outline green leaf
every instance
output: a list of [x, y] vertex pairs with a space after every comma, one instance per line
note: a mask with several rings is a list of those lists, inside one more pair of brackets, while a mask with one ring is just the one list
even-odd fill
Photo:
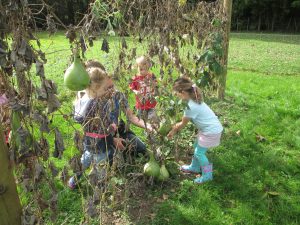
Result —
[[214, 59], [214, 63], [213, 61], [209, 66], [209, 68], [214, 74], [219, 75], [221, 74], [223, 70], [221, 65], [215, 60]]
[[210, 74], [206, 71], [204, 71], [204, 74], [200, 80], [200, 85], [199, 83], [200, 87], [205, 87], [209, 85], [210, 81]]

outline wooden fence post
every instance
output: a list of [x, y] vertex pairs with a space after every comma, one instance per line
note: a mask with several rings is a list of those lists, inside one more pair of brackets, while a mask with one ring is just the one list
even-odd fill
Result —
[[17, 190], [12, 167], [9, 162], [9, 158], [8, 149], [4, 139], [4, 135], [3, 131], [2, 124], [0, 124], [0, 180], [0, 225], [21, 225], [21, 218], [22, 210]]
[[223, 47], [224, 49], [224, 53], [223, 57], [222, 62], [221, 62], [224, 69], [222, 75], [221, 73], [220, 78], [217, 92], [219, 100], [220, 99], [224, 99], [225, 95], [226, 82], [227, 74], [228, 55], [229, 39], [230, 32], [231, 26], [232, 6], [232, 0], [224, 0], [223, 3], [223, 10], [226, 17], [226, 23], [224, 39], [224, 43]]

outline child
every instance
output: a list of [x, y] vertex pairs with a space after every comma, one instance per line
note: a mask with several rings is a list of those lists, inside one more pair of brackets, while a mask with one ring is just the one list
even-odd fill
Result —
[[[85, 133], [84, 140], [84, 152], [81, 158], [82, 167], [82, 171], [87, 169], [93, 161], [96, 165], [102, 161], [108, 161], [110, 166], [112, 165], [115, 149], [123, 150], [125, 149], [124, 144], [125, 140], [115, 136], [117, 130], [119, 111], [123, 104], [127, 109], [128, 103], [124, 95], [114, 89], [114, 85], [111, 79], [107, 74], [107, 73], [98, 67], [93, 67], [88, 69], [87, 69], [91, 81], [89, 87], [85, 90], [85, 94], [81, 97], [77, 96], [77, 100], [75, 103], [75, 112], [74, 119], [78, 122], [82, 124]], [[81, 176], [83, 172], [79, 172], [69, 180], [68, 185], [71, 189], [75, 188], [78, 180]], [[140, 127], [145, 128], [144, 121], [139, 120], [131, 114], [127, 116], [131, 118], [132, 122]], [[136, 141], [139, 148], [136, 150], [145, 152], [145, 146], [139, 147], [141, 146], [140, 142]], [[146, 124], [148, 130], [152, 129], [150, 125]]]
[[149, 71], [151, 64], [149, 58], [145, 56], [138, 57], [136, 60], [139, 74], [133, 77], [131, 82], [129, 86], [131, 90], [135, 93], [136, 101], [136, 108], [140, 117], [145, 115], [147, 119], [156, 123], [158, 119], [156, 115], [155, 108], [156, 105], [155, 94], [157, 87], [157, 83], [155, 75]]
[[181, 77], [176, 80], [173, 86], [173, 89], [176, 93], [179, 98], [188, 102], [188, 107], [184, 112], [184, 116], [182, 117], [182, 121], [173, 126], [173, 129], [168, 133], [168, 138], [171, 138], [184, 127], [191, 120], [199, 130], [199, 133], [196, 140], [194, 156], [190, 165], [184, 165], [179, 168], [184, 172], [189, 173], [198, 173], [202, 172], [202, 176], [195, 179], [194, 182], [199, 184], [213, 179], [212, 172], [212, 164], [208, 160], [206, 156], [207, 149], [209, 148], [218, 146], [220, 142], [221, 134], [223, 128], [217, 117], [214, 113], [203, 101], [202, 96], [200, 90], [191, 80], [187, 78]]

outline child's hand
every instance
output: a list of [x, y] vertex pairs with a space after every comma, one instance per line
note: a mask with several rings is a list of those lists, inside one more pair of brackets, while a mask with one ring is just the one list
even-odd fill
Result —
[[153, 132], [154, 130], [151, 124], [147, 123], [146, 125], [146, 129], [150, 132]]
[[176, 129], [173, 128], [168, 134], [167, 137], [168, 139], [172, 139], [173, 137], [176, 133]]
[[116, 147], [117, 150], [125, 150], [126, 148], [124, 145], [126, 144], [126, 140], [125, 140], [122, 138], [113, 138], [113, 142], [115, 147]]

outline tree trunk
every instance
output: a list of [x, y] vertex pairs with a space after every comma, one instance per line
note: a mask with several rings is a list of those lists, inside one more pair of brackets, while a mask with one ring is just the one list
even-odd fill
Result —
[[7, 146], [4, 140], [4, 135], [2, 126], [0, 123], [0, 169], [1, 173], [0, 178], [0, 225], [21, 225], [21, 215], [22, 211], [20, 201], [18, 195], [12, 167], [9, 162], [9, 159]]
[[232, 6], [232, 0], [224, 0], [223, 5], [223, 9], [227, 19], [226, 23], [223, 48], [224, 50], [223, 59], [222, 57], [221, 63], [223, 67], [223, 71], [221, 75], [220, 75], [217, 93], [219, 99], [223, 100], [225, 96], [226, 81], [227, 73], [228, 54], [229, 40], [230, 30], [231, 26]]
[[275, 11], [272, 19], [272, 22], [271, 31], [274, 32], [276, 19], [276, 16]]
[[261, 29], [261, 15], [260, 13], [259, 17], [257, 30], [258, 30], [259, 33]]
[[286, 31], [290, 31], [289, 30], [292, 20], [292, 15], [289, 20], [288, 24], [286, 28]]
[[249, 31], [250, 21], [250, 17], [248, 17], [247, 24], [247, 31]]

